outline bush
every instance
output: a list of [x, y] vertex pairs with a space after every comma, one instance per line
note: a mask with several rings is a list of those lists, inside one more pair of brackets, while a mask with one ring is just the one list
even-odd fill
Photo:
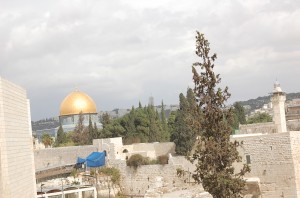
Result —
[[98, 171], [98, 172], [106, 175], [111, 177], [111, 180], [113, 184], [119, 184], [121, 176], [119, 169], [112, 167], [101, 167], [103, 168], [99, 168]]
[[129, 150], [125, 149], [124, 148], [123, 153], [128, 153], [128, 151]]
[[141, 165], [145, 165], [149, 164], [149, 158], [146, 158], [139, 154], [135, 154], [131, 156], [127, 161], [127, 166], [134, 166], [132, 167], [136, 168]]
[[158, 156], [158, 160], [159, 164], [165, 165], [163, 164], [168, 164], [169, 157], [166, 155], [161, 155], [163, 156]]

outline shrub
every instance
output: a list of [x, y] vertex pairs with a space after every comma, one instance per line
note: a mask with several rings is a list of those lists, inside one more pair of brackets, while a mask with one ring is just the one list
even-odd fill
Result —
[[176, 170], [177, 172], [177, 176], [180, 177], [184, 176], [185, 174], [184, 170], [180, 168], [177, 168]]
[[131, 156], [127, 161], [127, 166], [134, 166], [132, 167], [136, 168], [141, 165], [145, 165], [149, 164], [149, 158], [146, 158], [139, 154], [135, 154]]
[[163, 156], [158, 156], [158, 160], [159, 164], [165, 165], [163, 164], [168, 164], [169, 157], [166, 155], [161, 155]]
[[128, 151], [129, 150], [125, 149], [124, 148], [123, 153], [128, 153]]
[[98, 172], [106, 175], [111, 177], [111, 180], [113, 184], [119, 184], [121, 176], [119, 169], [112, 167], [101, 167], [103, 168], [99, 168], [98, 171]]

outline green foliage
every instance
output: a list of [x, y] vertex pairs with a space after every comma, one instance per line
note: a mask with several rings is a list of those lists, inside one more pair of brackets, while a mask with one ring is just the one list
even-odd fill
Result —
[[125, 149], [124, 148], [123, 153], [128, 153], [128, 151], [129, 150]]
[[232, 115], [233, 116], [232, 123], [230, 124], [233, 130], [235, 130], [239, 129], [239, 125], [241, 124], [245, 124], [246, 123], [245, 110], [243, 106], [242, 106], [240, 102], [236, 102], [233, 104], [233, 108]]
[[272, 122], [272, 117], [267, 113], [256, 113], [256, 114], [248, 118], [247, 123], [248, 124], [259, 123]]
[[180, 177], [184, 177], [185, 175], [185, 171], [183, 169], [179, 168], [177, 168], [176, 171], [177, 176]]
[[130, 157], [127, 161], [127, 166], [130, 166], [135, 168], [135, 169], [140, 166], [143, 165], [147, 165], [149, 164], [149, 160], [146, 159], [146, 158], [139, 154], [135, 154], [131, 156]]
[[72, 181], [71, 185], [80, 185], [80, 182], [78, 181], [74, 181], [76, 180]]
[[86, 145], [90, 143], [90, 135], [89, 130], [88, 128], [84, 126], [84, 115], [83, 117], [82, 112], [80, 112], [78, 122], [76, 126], [75, 125], [74, 134], [73, 132], [71, 138], [75, 145]]
[[42, 136], [42, 143], [44, 144], [46, 148], [50, 146], [53, 146], [51, 145], [55, 142], [54, 141], [51, 136], [47, 133], [43, 133]]
[[119, 185], [121, 177], [120, 170], [114, 167], [102, 167], [98, 169], [98, 173], [100, 174], [104, 174], [111, 177], [111, 180], [113, 184], [115, 184]]
[[194, 91], [197, 103], [197, 110], [200, 110], [202, 115], [194, 125], [197, 128], [201, 129], [201, 136], [195, 152], [192, 157], [192, 161], [196, 163], [196, 171], [193, 176], [195, 180], [200, 183], [201, 182], [204, 189], [210, 193], [214, 198], [225, 197], [241, 197], [241, 193], [244, 188], [245, 184], [243, 177], [250, 170], [249, 166], [245, 165], [239, 171], [235, 173], [233, 163], [242, 161], [237, 149], [240, 143], [236, 141], [232, 142], [230, 140], [231, 130], [230, 123], [232, 123], [232, 109], [226, 108], [225, 103], [230, 96], [227, 86], [224, 90], [216, 87], [221, 81], [219, 74], [216, 76], [213, 70], [214, 66], [214, 62], [217, 57], [214, 53], [211, 57], [209, 53], [210, 51], [209, 43], [204, 37], [204, 35], [197, 32], [196, 41], [196, 53], [202, 61], [194, 63], [192, 68], [193, 74], [193, 79], [195, 86]]
[[158, 156], [158, 160], [159, 164], [165, 165], [163, 164], [168, 164], [169, 157], [167, 156], [169, 155], [160, 155], [162, 156]]
[[104, 128], [105, 127], [107, 126], [105, 125], [109, 125], [111, 123], [111, 119], [109, 114], [108, 113], [104, 113], [102, 116], [102, 122], [101, 122]]
[[78, 170], [74, 168], [71, 173], [71, 176], [75, 177], [73, 178], [75, 179], [78, 175], [79, 174]]
[[165, 109], [163, 101], [162, 102], [161, 107], [162, 105], [161, 112], [161, 122], [162, 130], [161, 141], [164, 141], [162, 142], [166, 141], [166, 142], [170, 140], [170, 131], [168, 126], [166, 117], [165, 113]]
[[162, 113], [161, 117], [164, 119], [160, 119], [159, 113], [155, 110], [153, 106], [143, 107], [139, 102], [139, 108], [132, 108], [129, 114], [122, 117], [105, 123], [103, 121], [103, 129], [101, 132], [101, 138], [117, 137], [122, 136], [123, 138], [124, 144], [128, 144], [144, 142], [169, 141], [169, 131], [165, 116]]
[[196, 135], [198, 131], [197, 127], [194, 126], [196, 125], [192, 125], [198, 118], [200, 116], [199, 111], [196, 110], [196, 104], [195, 97], [192, 90], [188, 88], [187, 93], [187, 97], [185, 97], [182, 93], [179, 95], [180, 105], [179, 103], [180, 108], [177, 113], [175, 117], [175, 121], [171, 120], [173, 117], [169, 117], [169, 125], [172, 130], [171, 137], [171, 141], [173, 141], [176, 145], [176, 146], [175, 150], [177, 154], [188, 156], [191, 151], [195, 142], [196, 138]]
[[88, 143], [91, 144], [93, 140], [94, 135], [94, 131], [93, 122], [92, 124], [91, 116], [89, 116], [89, 120], [88, 131]]
[[62, 125], [60, 125], [58, 130], [57, 133], [57, 137], [55, 142], [55, 146], [57, 147], [63, 144], [67, 143], [67, 139], [66, 135], [63, 130]]

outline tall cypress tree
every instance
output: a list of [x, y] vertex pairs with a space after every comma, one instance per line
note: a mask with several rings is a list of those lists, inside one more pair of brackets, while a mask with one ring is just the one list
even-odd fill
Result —
[[55, 146], [59, 146], [61, 144], [66, 143], [67, 140], [66, 135], [63, 130], [61, 123], [58, 129], [57, 134], [57, 135], [55, 143]]
[[161, 118], [162, 132], [162, 136], [161, 141], [169, 141], [170, 137], [170, 134], [169, 129], [167, 123], [165, 112], [165, 109], [163, 101], [162, 102], [161, 107], [162, 105], [161, 112]]
[[214, 62], [217, 58], [216, 54], [210, 55], [210, 51], [209, 42], [205, 39], [203, 34], [197, 32], [196, 41], [196, 53], [202, 61], [194, 63], [192, 68], [193, 74], [193, 80], [195, 85], [194, 92], [197, 100], [198, 107], [203, 115], [197, 124], [201, 124], [201, 138], [192, 159], [196, 164], [196, 171], [193, 176], [196, 181], [201, 182], [205, 190], [209, 192], [214, 198], [236, 197], [240, 197], [245, 184], [243, 177], [250, 170], [248, 166], [244, 165], [240, 171], [236, 172], [234, 170], [233, 163], [242, 161], [237, 150], [239, 143], [236, 141], [230, 141], [231, 129], [228, 123], [230, 123], [232, 119], [232, 109], [225, 108], [225, 103], [230, 96], [227, 86], [224, 90], [217, 87], [221, 80], [218, 73], [216, 76], [213, 70], [214, 66]]
[[91, 118], [91, 116], [89, 116], [89, 120], [88, 131], [88, 142], [91, 143], [92, 143], [94, 135], [94, 130]]
[[189, 107], [189, 103], [186, 97], [181, 93], [179, 96], [179, 100], [180, 100], [179, 104], [180, 108], [175, 119], [174, 128], [174, 129], [171, 135], [171, 141], [173, 141], [176, 145], [175, 150], [177, 154], [184, 155], [189, 155], [193, 147], [195, 140], [196, 140], [195, 135], [194, 126], [193, 128], [190, 124], [192, 123], [193, 118], [191, 115]]

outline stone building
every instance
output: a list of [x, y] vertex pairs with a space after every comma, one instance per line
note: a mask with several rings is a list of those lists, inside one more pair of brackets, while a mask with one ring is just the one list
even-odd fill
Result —
[[284, 92], [282, 90], [279, 83], [276, 81], [274, 85], [274, 89], [271, 96], [271, 100], [273, 111], [273, 120], [272, 122], [264, 123], [258, 123], [252, 124], [240, 125], [238, 134], [253, 134], [258, 133], [267, 134], [274, 133], [287, 132], [287, 126], [285, 112], [285, 104], [286, 96]]
[[60, 108], [60, 113], [59, 117], [60, 123], [62, 126], [65, 132], [69, 131], [73, 131], [79, 119], [79, 114], [81, 113], [84, 119], [83, 124], [88, 127], [89, 121], [91, 118], [92, 124], [96, 123], [97, 127], [101, 128], [101, 123], [99, 122], [98, 115], [95, 102], [94, 102], [92, 98], [85, 93], [80, 91], [76, 90], [67, 95], [61, 103]]
[[34, 162], [31, 128], [29, 100], [27, 98], [26, 91], [22, 88], [0, 77], [0, 198], [27, 197], [36, 197], [35, 174], [35, 169]]
[[293, 122], [286, 122], [285, 109], [285, 94], [282, 90], [279, 83], [275, 82], [274, 89], [271, 98], [273, 109], [273, 122], [265, 123], [259, 123], [240, 126], [240, 134], [232, 136], [232, 140], [236, 140], [243, 142], [239, 150], [239, 152], [243, 159], [241, 164], [237, 164], [235, 168], [239, 169], [239, 167], [243, 162], [251, 166], [251, 172], [246, 175], [246, 181], [249, 180], [256, 181], [259, 190], [256, 193], [257, 196], [274, 198], [272, 197], [300, 197], [300, 155], [300, 131], [287, 131], [287, 124], [292, 126]]

